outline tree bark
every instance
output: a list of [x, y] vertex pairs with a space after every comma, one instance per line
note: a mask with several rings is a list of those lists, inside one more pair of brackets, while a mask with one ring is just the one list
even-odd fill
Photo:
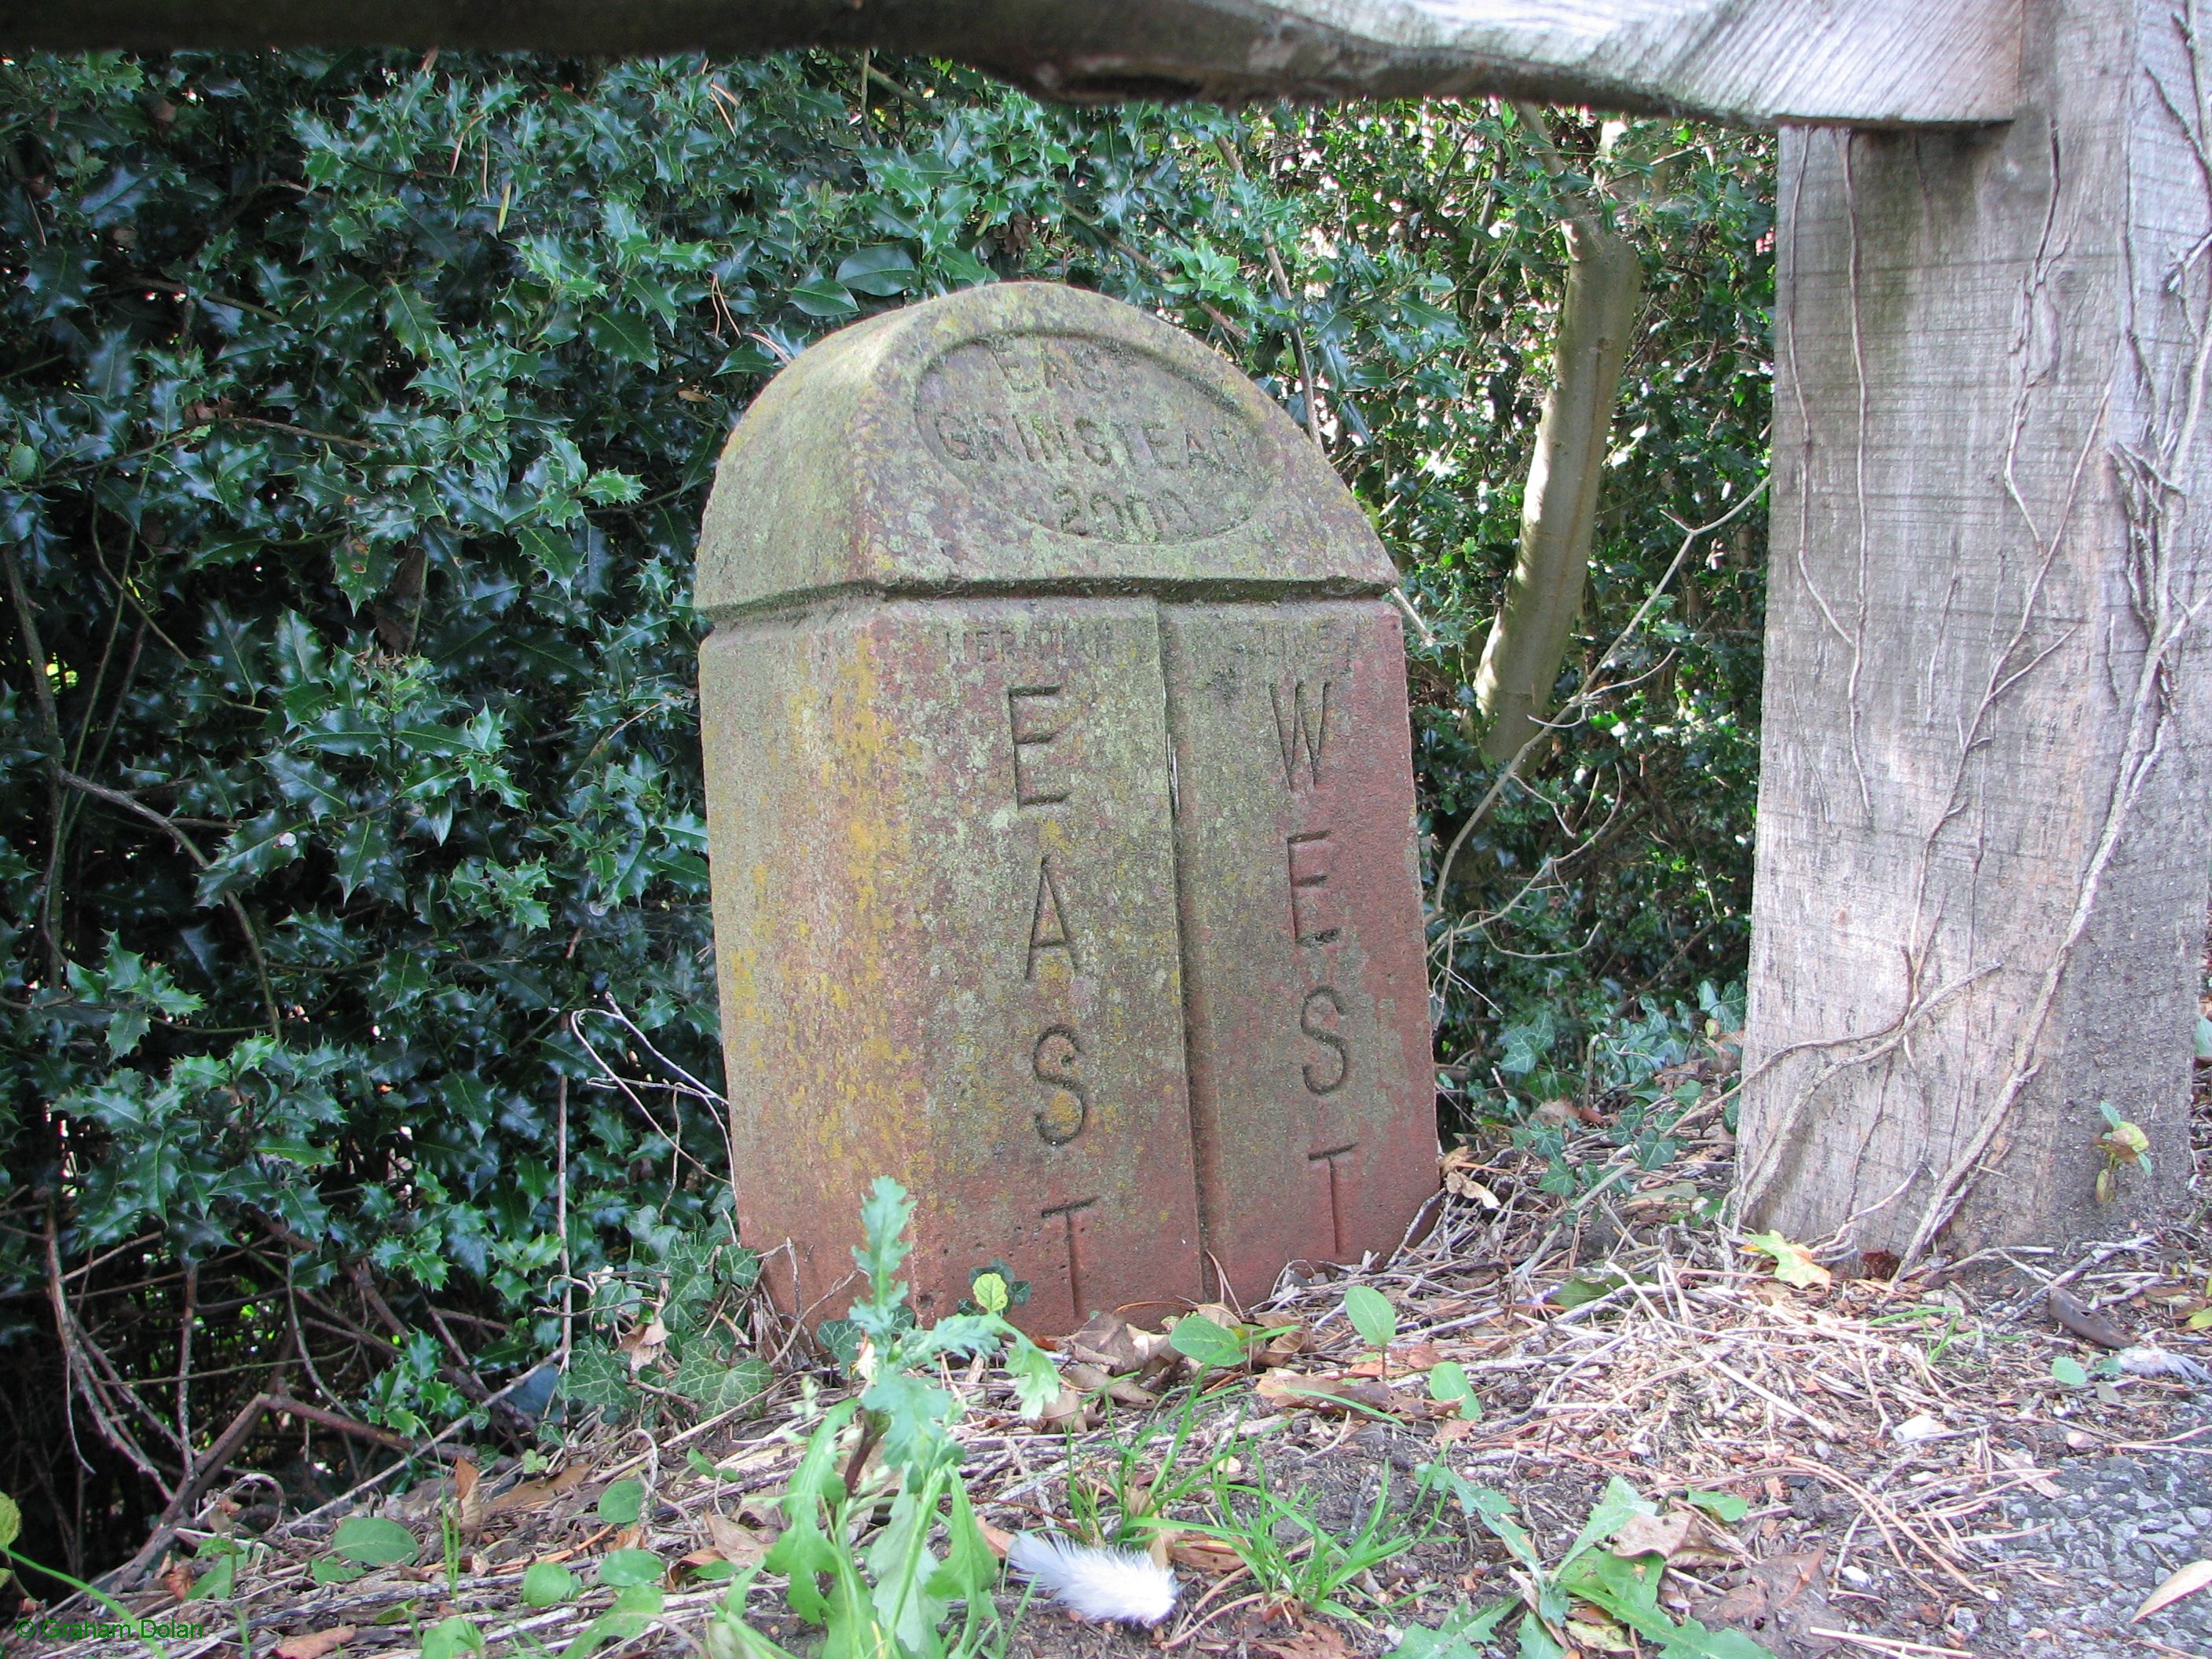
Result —
[[[2190, 1060], [2206, 904], [2203, 673], [2197, 607], [2212, 590], [2202, 422], [2211, 289], [2199, 240], [2212, 232], [2212, 104], [2191, 41], [2199, 9], [2128, 0], [2032, 0], [2027, 9], [2023, 115], [2007, 129], [1956, 136], [1785, 131], [1780, 184], [1774, 508], [1741, 1182], [1751, 1223], [1903, 1258], [2121, 1234], [2166, 1211], [2187, 1177]], [[2149, 1133], [2150, 1169], [2121, 1163], [2101, 1203], [2103, 1102]]]
[[1554, 383], [1544, 403], [1526, 481], [1517, 560], [1474, 679], [1477, 707], [1486, 724], [1481, 745], [1486, 757], [1502, 762], [1516, 755], [1552, 707], [1553, 693], [1581, 605], [1619, 386], [1641, 294], [1642, 261], [1633, 244], [1613, 228], [1607, 205], [1594, 200], [1563, 225], [1569, 268], [1557, 329]]

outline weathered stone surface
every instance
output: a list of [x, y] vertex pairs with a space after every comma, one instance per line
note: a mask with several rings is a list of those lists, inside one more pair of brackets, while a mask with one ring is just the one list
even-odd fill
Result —
[[875, 1175], [895, 1174], [920, 1198], [913, 1281], [925, 1316], [951, 1311], [974, 1267], [1004, 1258], [1035, 1286], [1028, 1316], [1044, 1329], [1073, 1329], [1095, 1306], [1199, 1291], [1199, 1243], [1186, 1095], [1171, 829], [1158, 773], [1165, 745], [1156, 616], [1149, 600], [860, 601], [718, 629], [702, 655], [717, 934], [742, 1236], [763, 1246], [793, 1240], [801, 1303], [813, 1304], [852, 1271], [860, 1198]]
[[1310, 444], [1266, 396], [1201, 344], [1122, 304], [1080, 290], [1022, 283], [977, 289], [881, 315], [825, 338], [765, 389], [731, 437], [705, 519], [695, 602], [710, 615], [849, 586], [912, 592], [1180, 591], [1202, 582], [1209, 591], [1376, 592], [1395, 575], [1364, 517]]
[[1170, 724], [1176, 750], [1177, 876], [1202, 1223], [1216, 1263], [1238, 1296], [1263, 1295], [1286, 1261], [1357, 1260], [1363, 1251], [1388, 1252], [1436, 1186], [1433, 1073], [1418, 883], [1404, 805], [1413, 798], [1406, 684], [1398, 619], [1387, 603], [1372, 600], [1164, 607]]
[[778, 1285], [812, 1317], [843, 1310], [860, 1196], [874, 1176], [896, 1175], [920, 1200], [912, 1278], [925, 1316], [949, 1311], [975, 1268], [1000, 1258], [1036, 1287], [1025, 1322], [1068, 1330], [1095, 1310], [1196, 1297], [1218, 1286], [1256, 1297], [1291, 1260], [1340, 1258], [1395, 1244], [1437, 1182], [1401, 643], [1382, 592], [1394, 574], [1363, 517], [1311, 446], [1268, 400], [1210, 352], [1140, 313], [1078, 290], [1006, 284], [887, 314], [823, 341], [769, 386], [731, 440], [708, 514], [696, 597], [718, 624], [702, 654], [702, 692], [721, 994], [743, 1236], [767, 1250], [793, 1242]]

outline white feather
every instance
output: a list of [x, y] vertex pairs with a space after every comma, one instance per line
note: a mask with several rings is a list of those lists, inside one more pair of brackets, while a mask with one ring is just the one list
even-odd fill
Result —
[[2157, 1377], [2175, 1377], [2198, 1388], [2212, 1383], [2212, 1374], [2199, 1361], [2151, 1346], [2136, 1346], [2121, 1351], [2116, 1358], [2119, 1370], [2131, 1374]]
[[1176, 1576], [1140, 1552], [1085, 1546], [1054, 1534], [1020, 1534], [1012, 1538], [1006, 1552], [1009, 1565], [1066, 1609], [1087, 1620], [1153, 1626], [1168, 1618], [1179, 1593]]

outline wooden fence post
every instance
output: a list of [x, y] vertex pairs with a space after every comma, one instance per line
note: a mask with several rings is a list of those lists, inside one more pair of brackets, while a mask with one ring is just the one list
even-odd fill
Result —
[[[2009, 125], [1957, 132], [1785, 130], [1780, 182], [1772, 546], [1742, 1169], [1748, 1220], [1909, 1260], [2012, 1242], [2118, 1236], [2175, 1197], [2188, 1171], [2186, 1102], [2207, 901], [2201, 613], [2209, 580], [2204, 452], [2212, 122], [2194, 1], [2029, 0], [2024, 16], [2021, 114]], [[2149, 1170], [2106, 1151], [2100, 1102], [2148, 1134]]]

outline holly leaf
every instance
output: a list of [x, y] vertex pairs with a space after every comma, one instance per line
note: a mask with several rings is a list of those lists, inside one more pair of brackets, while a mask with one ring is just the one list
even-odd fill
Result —
[[658, 369], [659, 359], [650, 324], [644, 319], [595, 312], [586, 318], [586, 334], [592, 346], [614, 361], [651, 369]]

